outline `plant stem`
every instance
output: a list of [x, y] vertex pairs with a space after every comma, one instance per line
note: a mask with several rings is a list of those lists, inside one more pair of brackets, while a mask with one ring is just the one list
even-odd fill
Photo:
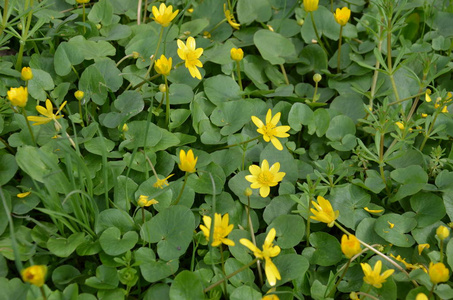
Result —
[[84, 2], [82, 6], [83, 8], [83, 14], [82, 16], [84, 25], [83, 27], [83, 31], [84, 35], [86, 33], [85, 20], [85, 12], [86, 14], [85, 9], [85, 4]]
[[[33, 12], [31, 9], [27, 17], [26, 21], [25, 28], [22, 32], [22, 34], [20, 42], [20, 46], [17, 59], [15, 68], [19, 71], [22, 67], [22, 62], [24, 49], [26, 42], [28, 38], [28, 34], [31, 23]], [[27, 10], [28, 8], [33, 6], [33, 1], [35, 0], [27, 0], [25, 3], [24, 9]]]
[[184, 181], [183, 185], [178, 196], [176, 200], [173, 204], [173, 205], [177, 205], [179, 202], [182, 195], [187, 182], [187, 179], [189, 174], [187, 171], [185, 174]]
[[[256, 241], [255, 237], [254, 232], [252, 221], [250, 215], [250, 196], [247, 196], [248, 200], [248, 204], [246, 208], [247, 218], [250, 232], [252, 241], [255, 246], [256, 246]], [[257, 261], [257, 266], [259, 278], [261, 285], [263, 285], [263, 278], [261, 266], [260, 261]]]
[[311, 19], [315, 33], [315, 36], [316, 34], [318, 44], [320, 45], [325, 52], [327, 55], [328, 53], [321, 40], [318, 33], [316, 25], [313, 14], [313, 12], [310, 12]]
[[260, 136], [258, 136], [256, 137], [251, 139], [238, 143], [222, 147], [217, 149], [218, 150], [231, 148], [239, 145], [246, 144], [250, 142], [260, 138]]
[[423, 141], [420, 147], [420, 151], [422, 151], [432, 131], [435, 123], [439, 114], [437, 111], [436, 112], [428, 130], [428, 132], [425, 136]]
[[313, 103], [316, 102], [316, 98], [318, 87], [318, 83], [319, 82], [315, 81], [315, 88], [313, 96]]
[[169, 92], [169, 88], [167, 78], [168, 77], [164, 75], [165, 86], [166, 90], [165, 94], [166, 98], [166, 115], [165, 122], [167, 126], [168, 129], [170, 130], [169, 126], [170, 112]]
[[159, 50], [163, 35], [164, 27], [161, 26], [161, 28], [157, 44], [155, 53], [151, 58], [150, 66], [149, 67], [145, 76], [145, 80], [146, 79], [148, 78], [150, 73]]
[[204, 288], [204, 293], [205, 293], [211, 290], [217, 286], [221, 284], [226, 280], [234, 276], [248, 268], [254, 264], [259, 259], [255, 258], [254, 260], [246, 265], [243, 266], [237, 270], [230, 274], [226, 276], [222, 279], [216, 282], [205, 289]]
[[145, 222], [145, 211], [144, 207], [141, 208], [142, 216], [142, 224], [146, 223]]
[[332, 298], [335, 294], [335, 291], [340, 283], [344, 277], [349, 267], [352, 260], [352, 258], [350, 258], [347, 263], [342, 274], [339, 279], [336, 283], [335, 285], [328, 295], [328, 297]]
[[343, 28], [345, 26], [340, 26], [339, 40], [338, 49], [337, 66], [337, 73], [340, 73], [341, 55], [342, 36]]
[[25, 108], [24, 109], [23, 107], [22, 112], [25, 118], [29, 132], [30, 132], [30, 135], [32, 139], [32, 141], [35, 147], [36, 146], [37, 146], [34, 135], [32, 129], [28, 120], [28, 116], [27, 116]]
[[238, 60], [236, 63], [236, 68], [238, 79], [238, 83], [240, 87], [241, 93], [243, 90], [242, 80], [241, 76], [240, 63]]
[[[223, 275], [226, 278], [225, 263], [224, 264], [223, 251], [223, 246], [221, 243], [219, 248], [220, 250], [221, 260], [221, 264]], [[228, 298], [227, 293], [227, 281], [228, 279], [225, 279], [223, 282], [223, 284], [225, 292], [225, 297]]]
[[4, 6], [3, 13], [2, 25], [0, 29], [0, 34], [1, 36], [3, 32], [6, 27], [7, 17], [8, 8], [8, 4], [9, 0], [5, 0]]
[[43, 298], [43, 300], [47, 300], [47, 298], [43, 287], [41, 286], [40, 288], [41, 294]]
[[286, 85], [289, 85], [289, 82], [286, 71], [283, 64], [280, 64], [281, 70], [285, 80]]
[[142, 0], [138, 0], [137, 13], [137, 25], [140, 25], [141, 23], [141, 14]]

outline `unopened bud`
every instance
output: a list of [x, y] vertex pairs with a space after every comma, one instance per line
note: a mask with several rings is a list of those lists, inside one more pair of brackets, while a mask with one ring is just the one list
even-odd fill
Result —
[[298, 25], [301, 26], [304, 24], [304, 19], [299, 19], [297, 22]]
[[132, 56], [134, 59], [138, 59], [140, 56], [140, 54], [138, 52], [134, 51], [132, 52]]
[[250, 197], [252, 194], [253, 193], [251, 189], [250, 188], [246, 188], [245, 192], [244, 193], [245, 196]]
[[100, 24], [96, 24], [96, 27], [99, 31], [102, 27], [102, 25]]
[[317, 83], [321, 81], [322, 80], [322, 76], [318, 73], [316, 73], [313, 77], [314, 82]]
[[127, 132], [129, 129], [127, 124], [125, 123], [122, 128], [123, 133], [124, 132]]
[[159, 90], [161, 93], [165, 93], [167, 90], [167, 88], [165, 84], [160, 84], [159, 86]]
[[79, 90], [77, 90], [74, 94], [75, 98], [79, 101], [81, 101], [84, 97], [84, 92]]
[[449, 235], [450, 234], [448, 228], [442, 225], [438, 227], [436, 231], [436, 234], [439, 239], [442, 240], [446, 239]]

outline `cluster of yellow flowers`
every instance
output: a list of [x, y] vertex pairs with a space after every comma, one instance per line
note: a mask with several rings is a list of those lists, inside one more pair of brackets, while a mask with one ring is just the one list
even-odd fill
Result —
[[[348, 7], [345, 7], [341, 8], [337, 8], [334, 14], [335, 21], [341, 26], [345, 26], [349, 20], [351, 15], [351, 11]], [[319, 5], [319, 0], [303, 0], [303, 4], [305, 12], [313, 12], [317, 10]]]

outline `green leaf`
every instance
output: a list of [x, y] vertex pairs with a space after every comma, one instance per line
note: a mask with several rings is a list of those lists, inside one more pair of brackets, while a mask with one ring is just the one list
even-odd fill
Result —
[[269, 62], [274, 65], [279, 65], [283, 64], [292, 58], [296, 57], [296, 52], [294, 44], [287, 38], [277, 33], [267, 30], [260, 30], [255, 33], [254, 38], [254, 42], [259, 51], [263, 58]]
[[339, 212], [340, 212], [338, 220], [342, 224], [348, 228], [355, 229], [358, 224], [365, 218], [368, 217], [368, 213], [362, 208], [365, 207], [369, 204], [370, 200], [370, 195], [360, 188], [356, 186], [351, 184], [346, 185], [341, 187], [335, 187], [331, 192], [331, 196], [329, 199], [335, 208], [338, 208]]
[[93, 288], [101, 290], [108, 290], [117, 288], [119, 281], [116, 268], [103, 265], [96, 268], [96, 276], [86, 279], [85, 284]]
[[3, 153], [0, 153], [0, 186], [4, 185], [10, 181], [14, 176], [16, 173], [18, 169], [18, 165], [17, 164], [14, 156], [10, 154], [1, 152]]
[[[112, 141], [104, 137], [95, 137], [91, 139], [84, 143], [86, 150], [91, 153], [102, 156], [105, 153], [111, 152], [114, 148], [116, 144]], [[101, 142], [102, 138], [104, 140]]]
[[348, 134], [355, 135], [356, 130], [355, 125], [351, 118], [347, 116], [343, 115], [340, 115], [336, 116], [330, 121], [329, 128], [326, 133], [326, 137], [330, 140], [335, 141], [339, 141]]
[[305, 224], [301, 216], [295, 215], [285, 214], [287, 215], [281, 215], [276, 218], [269, 224], [268, 228], [275, 228], [276, 232], [277, 240], [276, 244], [277, 244], [283, 249], [288, 249], [292, 248], [297, 245], [301, 242], [304, 236], [305, 232]]
[[198, 299], [204, 299], [203, 285], [199, 278], [192, 272], [185, 270], [176, 276], [170, 288], [170, 299], [173, 300]]
[[95, 230], [98, 234], [107, 229], [111, 227], [115, 227], [119, 229], [123, 234], [127, 232], [135, 229], [135, 224], [132, 218], [129, 214], [124, 211], [117, 209], [106, 209], [99, 213], [95, 227]]
[[416, 213], [415, 219], [416, 219], [418, 227], [425, 227], [429, 225], [433, 224], [441, 220], [446, 214], [446, 210], [444, 204], [443, 199], [436, 195], [432, 193], [418, 193], [411, 197], [410, 202], [412, 208]]
[[315, 252], [314, 252], [310, 262], [322, 266], [330, 266], [335, 264], [339, 262], [343, 257], [341, 250], [339, 241], [333, 236], [327, 233], [323, 232], [315, 232], [310, 235], [310, 244], [315, 248]]
[[283, 196], [278, 196], [272, 199], [272, 201], [265, 208], [263, 214], [263, 218], [266, 223], [269, 224], [276, 218], [279, 216], [289, 214], [295, 208], [296, 204], [296, 202], [292, 199], [290, 195], [281, 195]]
[[140, 264], [140, 268], [143, 278], [147, 281], [152, 283], [163, 279], [177, 272], [179, 267], [179, 260], [174, 260], [168, 261], [160, 260], [158, 261], [151, 261]]
[[[251, 269], [249, 268], [248, 268], [234, 276], [229, 279], [231, 283], [232, 284], [236, 287], [240, 287], [240, 286], [253, 284], [255, 277]], [[230, 274], [242, 267], [244, 266], [244, 264], [233, 258], [229, 258], [225, 263], [225, 270], [226, 274]]]
[[138, 234], [134, 231], [127, 231], [121, 238], [121, 232], [117, 227], [112, 227], [105, 230], [101, 235], [99, 239], [100, 244], [105, 253], [112, 256], [118, 256], [133, 248], [136, 244], [138, 240]]
[[54, 269], [52, 273], [52, 281], [57, 285], [63, 286], [67, 286], [69, 283], [75, 279], [81, 274], [79, 270], [77, 270], [74, 266], [70, 265], [61, 265]]
[[195, 225], [195, 219], [193, 214], [190, 209], [184, 206], [176, 205], [178, 206], [172, 206], [163, 210], [144, 224], [141, 230], [141, 236], [146, 242], [157, 243], [157, 252], [160, 258], [170, 261], [177, 258], [184, 254], [192, 240], [193, 232]]
[[292, 130], [295, 130], [296, 132], [301, 131], [302, 127], [302, 125], [307, 125], [311, 123], [313, 119], [314, 114], [313, 112], [308, 105], [301, 103], [296, 103], [292, 106], [288, 116], [288, 123]]
[[204, 80], [204, 90], [209, 100], [214, 104], [219, 105], [226, 101], [237, 100], [241, 99], [240, 93], [240, 89], [237, 83], [230, 77], [222, 75], [217, 75]]
[[263, 22], [267, 22], [271, 18], [272, 14], [271, 6], [268, 0], [239, 0], [237, 6], [238, 21], [241, 23], [248, 24], [254, 21]]
[[277, 280], [277, 286], [282, 285], [293, 280], [301, 280], [304, 278], [305, 274], [308, 269], [310, 265], [309, 261], [304, 257], [300, 255], [294, 254], [281, 254], [274, 258], [273, 257], [273, 261], [277, 267], [280, 272], [281, 276], [281, 280]]
[[28, 92], [32, 97], [41, 101], [46, 101], [47, 97], [46, 91], [50, 91], [50, 90], [54, 89], [55, 85], [53, 80], [50, 74], [45, 71], [37, 69], [33, 69], [33, 77], [28, 83]]
[[393, 244], [399, 247], [409, 247], [413, 245], [415, 241], [411, 235], [406, 234], [416, 227], [417, 221], [412, 217], [390, 213], [382, 216], [377, 219], [375, 226], [375, 232], [384, 239], [388, 242]]
[[[128, 124], [129, 130], [125, 134], [126, 140], [121, 143], [118, 150], [122, 150], [124, 148], [131, 150], [137, 147], [151, 147], [156, 146], [162, 137], [162, 133], [159, 127], [152, 123], [148, 123], [147, 121], [133, 121]], [[147, 125], [149, 127], [145, 146], [145, 134]]]
[[325, 53], [319, 45], [309, 44], [308, 46], [304, 47], [301, 53], [301, 58], [302, 64], [297, 66], [297, 72], [302, 75], [306, 74], [311, 72], [322, 73], [322, 71], [327, 69], [328, 64], [327, 57]]
[[262, 298], [261, 293], [249, 286], [242, 286], [237, 288], [232, 292], [230, 296], [230, 300], [245, 300], [243, 299], [252, 300], [261, 300]]
[[88, 13], [88, 18], [91, 22], [96, 23], [101, 23], [104, 25], [109, 25], [112, 23], [113, 15], [113, 7], [110, 1], [105, 0], [101, 0], [96, 3], [95, 3], [91, 9], [89, 15]]
[[180, 34], [184, 34], [186, 32], [190, 32], [191, 37], [192, 36], [196, 36], [204, 30], [209, 24], [209, 20], [207, 19], [203, 19], [199, 18], [201, 19], [197, 19], [190, 21], [184, 22], [181, 26], [180, 30]]
[[55, 52], [54, 59], [54, 68], [56, 73], [61, 76], [67, 76], [71, 71], [73, 66], [80, 64], [84, 59], [83, 53], [69, 43], [67, 42], [62, 42], [58, 47]]
[[54, 254], [59, 257], [67, 257], [75, 251], [78, 246], [84, 242], [85, 233], [81, 232], [71, 234], [68, 238], [58, 237], [51, 237], [47, 242], [47, 246], [50, 252]]
[[395, 170], [390, 173], [391, 178], [397, 182], [401, 184], [399, 188], [397, 193], [390, 198], [392, 202], [399, 200], [407, 196], [412, 195], [420, 191], [425, 186], [428, 181], [428, 177], [427, 173], [423, 169], [423, 168], [417, 165], [413, 165], [406, 168], [400, 168]]
[[214, 110], [210, 118], [212, 123], [217, 126], [222, 127], [220, 133], [225, 136], [230, 135], [240, 130], [243, 126], [251, 121], [250, 111], [252, 111], [254, 107], [255, 100], [250, 100], [243, 100], [224, 102], [220, 103]]

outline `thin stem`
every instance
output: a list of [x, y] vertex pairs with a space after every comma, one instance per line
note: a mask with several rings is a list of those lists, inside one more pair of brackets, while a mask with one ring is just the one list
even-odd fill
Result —
[[283, 64], [280, 64], [281, 70], [285, 80], [286, 85], [289, 85], [289, 82], [286, 71]]
[[339, 279], [336, 283], [335, 285], [328, 295], [330, 298], [334, 297], [335, 293], [335, 291], [340, 283], [344, 277], [349, 267], [352, 260], [352, 258], [350, 258], [347, 263], [342, 274]]
[[128, 54], [130, 55], [127, 55], [122, 58], [117, 62], [116, 67], [118, 67], [122, 62], [128, 58], [133, 56], [133, 54]]
[[137, 15], [137, 25], [140, 25], [141, 23], [141, 12], [142, 4], [142, 0], [138, 0]]
[[368, 297], [368, 298], [376, 300], [380, 300], [380, 299], [374, 296], [369, 294], [370, 293], [360, 292], [355, 293], [358, 295], [362, 295], [366, 297], [362, 299], [364, 299]]
[[83, 8], [83, 14], [82, 16], [84, 25], [83, 27], [83, 31], [84, 35], [86, 33], [85, 20], [85, 4], [84, 2], [82, 6]]
[[[306, 242], [306, 246], [309, 247], [310, 245], [309, 239], [310, 237], [310, 232], [311, 218], [309, 217], [307, 217], [306, 234], [307, 241]], [[311, 196], [309, 196], [308, 210], [308, 214], [309, 216], [311, 211], [312, 205], [311, 200], [312, 200]]]
[[340, 27], [339, 40], [338, 49], [337, 66], [337, 73], [340, 73], [341, 56], [341, 52], [342, 38], [343, 26]]
[[145, 0], [144, 10], [143, 19], [143, 23], [146, 23], [147, 19], [148, 4], [148, 0]]
[[217, 149], [218, 150], [222, 149], [226, 149], [234, 147], [239, 145], [246, 144], [252, 141], [259, 139], [262, 136], [258, 136], [256, 137], [251, 139], [238, 143], [222, 147]]
[[23, 107], [22, 112], [25, 118], [27, 124], [28, 130], [29, 128], [30, 135], [32, 139], [32, 141], [35, 147], [36, 146], [37, 146], [33, 132], [28, 119], [28, 116], [27, 116], [25, 108], [24, 109]]
[[1, 36], [3, 32], [6, 27], [7, 17], [8, 8], [8, 4], [9, 0], [5, 0], [3, 12], [2, 27], [0, 29], [0, 34]]
[[[399, 101], [392, 102], [387, 105], [389, 106], [395, 105], [409, 100], [410, 100], [414, 98], [419, 97], [425, 94], [424, 92], [420, 92], [416, 94], [399, 100]], [[411, 116], [411, 113], [409, 113], [408, 117]], [[405, 120], [408, 121], [408, 120], [409, 119]]]
[[[252, 241], [255, 246], [256, 246], [256, 241], [255, 237], [254, 232], [252, 221], [250, 215], [250, 196], [247, 196], [248, 200], [248, 204], [246, 208], [247, 218]], [[261, 285], [263, 285], [263, 279], [262, 270], [260, 262], [261, 261], [257, 261], [258, 272], [259, 278]]]
[[79, 112], [81, 119], [82, 123], [81, 121], [81, 126], [84, 127], [84, 123], [83, 116], [82, 106], [81, 103], [83, 99], [78, 101], [79, 102], [78, 104], [79, 108]]
[[444, 244], [443, 240], [440, 240], [440, 262], [443, 262], [444, 254], [443, 247], [444, 249]]
[[243, 91], [242, 79], [241, 77], [240, 62], [238, 61], [236, 61], [236, 70], [238, 78], [238, 83], [240, 87], [240, 90]]
[[[220, 249], [221, 261], [221, 265], [224, 278], [225, 277], [226, 277], [225, 265], [223, 255], [223, 246], [224, 245], [220, 244]], [[227, 280], [226, 278], [223, 282], [223, 284], [225, 292], [225, 297], [228, 298], [227, 293]]]
[[437, 111], [432, 121], [428, 130], [428, 132], [425, 136], [423, 141], [420, 147], [420, 151], [422, 151], [432, 131], [435, 123], [439, 114]]
[[43, 300], [47, 300], [47, 298], [43, 287], [41, 286], [40, 288], [41, 294], [43, 298]]
[[[19, 70], [22, 68], [22, 64], [23, 54], [26, 42], [28, 38], [28, 34], [31, 23], [32, 16], [33, 14], [33, 10], [30, 10], [27, 17], [26, 21], [25, 28], [22, 32], [22, 34], [20, 42], [20, 46], [17, 59], [15, 68], [17, 69], [15, 70]], [[33, 6], [33, 1], [35, 0], [27, 0], [25, 4], [24, 9], [27, 10], [28, 8]]]
[[[375, 69], [373, 77], [372, 82], [370, 93], [370, 100], [369, 104], [371, 109], [373, 108], [374, 95], [375, 95], [376, 88], [378, 76], [379, 74], [380, 62], [377, 58], [376, 60]], [[382, 43], [383, 41], [380, 37], [378, 45], [378, 51], [381, 52], [382, 48]], [[383, 29], [381, 25], [379, 28], [380, 35], [379, 33], [379, 37], [380, 36]]]
[[141, 208], [142, 216], [142, 224], [146, 223], [145, 222], [145, 211], [144, 207]]
[[154, 62], [158, 53], [162, 39], [164, 30], [164, 27], [161, 26], [161, 28], [159, 36], [155, 53], [151, 56], [151, 60], [150, 65], [145, 76], [145, 79], [148, 78], [149, 75], [154, 64]]
[[176, 200], [173, 204], [173, 205], [177, 205], [179, 202], [182, 195], [187, 182], [187, 177], [188, 179], [189, 172], [186, 172], [185, 174], [184, 181], [183, 185], [178, 196]]
[[169, 88], [167, 78], [168, 77], [164, 75], [165, 86], [166, 90], [165, 92], [166, 102], [166, 115], [165, 122], [166, 124], [168, 129], [170, 130], [169, 125], [170, 113], [170, 109], [169, 92]]
[[431, 299], [432, 295], [433, 295], [434, 289], [436, 285], [434, 284], [433, 284], [429, 294], [428, 297], [428, 299]]
[[243, 266], [232, 273], [226, 276], [222, 279], [216, 282], [205, 289], [204, 288], [204, 293], [205, 293], [211, 290], [217, 286], [221, 284], [226, 280], [234, 276], [248, 268], [254, 264], [258, 260], [256, 257], [255, 259], [246, 265]]
[[313, 102], [316, 102], [316, 98], [318, 87], [318, 83], [319, 82], [315, 81], [315, 87], [313, 97]]
[[313, 14], [313, 12], [310, 12], [311, 19], [315, 33], [315, 36], [316, 34], [318, 44], [320, 45], [325, 52], [327, 55], [328, 53], [321, 40], [318, 33], [316, 25]]

